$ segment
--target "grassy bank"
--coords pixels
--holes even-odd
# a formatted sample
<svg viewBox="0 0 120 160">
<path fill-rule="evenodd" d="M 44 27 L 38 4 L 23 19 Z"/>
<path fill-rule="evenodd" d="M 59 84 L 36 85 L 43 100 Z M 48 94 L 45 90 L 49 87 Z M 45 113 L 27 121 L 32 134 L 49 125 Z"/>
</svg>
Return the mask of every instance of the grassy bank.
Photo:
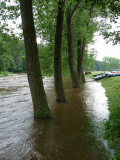
<svg viewBox="0 0 120 160">
<path fill-rule="evenodd" d="M 105 124 L 106 131 L 105 132 L 105 137 L 108 141 L 109 142 L 109 146 L 115 150 L 115 158 L 114 156 L 113 160 L 120 160 L 120 76 L 116 76 L 118 77 L 105 78 L 100 80 L 102 82 L 102 86 L 104 87 L 106 91 L 106 95 L 108 98 L 109 109 L 110 113 L 108 121 Z M 93 73 L 91 75 L 87 75 L 87 77 L 91 78 Z"/>
<path fill-rule="evenodd" d="M 6 72 L 1 72 L 0 75 L 0 77 L 3 77 L 13 73 L 9 72 L 5 71 Z"/>
<path fill-rule="evenodd" d="M 102 79 L 101 81 L 103 86 L 106 90 L 106 95 L 108 98 L 109 106 L 110 116 L 109 114 L 109 119 L 105 124 L 106 131 L 105 134 L 105 138 L 107 138 L 109 142 L 110 147 L 114 148 L 115 150 L 115 159 L 113 160 L 120 160 L 120 77 L 118 76 L 119 77 L 114 77 Z"/>
</svg>

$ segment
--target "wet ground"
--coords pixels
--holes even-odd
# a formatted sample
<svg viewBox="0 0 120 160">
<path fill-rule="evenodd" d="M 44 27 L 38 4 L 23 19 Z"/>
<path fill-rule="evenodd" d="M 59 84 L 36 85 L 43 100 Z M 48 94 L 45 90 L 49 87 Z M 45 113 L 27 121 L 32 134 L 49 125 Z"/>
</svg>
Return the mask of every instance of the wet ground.
<svg viewBox="0 0 120 160">
<path fill-rule="evenodd" d="M 0 160 L 108 160 L 112 152 L 108 147 L 107 142 L 103 139 L 104 130 L 104 126 L 103 122 L 107 119 L 109 114 L 107 100 L 104 89 L 99 82 L 88 80 L 82 89 L 74 89 L 72 88 L 70 79 L 68 77 L 64 78 L 64 84 L 67 103 L 56 103 L 55 100 L 54 85 L 53 78 L 44 78 L 44 84 L 48 100 L 49 105 L 54 118 L 45 120 L 35 120 L 33 116 L 33 111 L 30 93 L 29 89 L 26 75 L 13 75 L 6 77 L 0 78 Z"/>
</svg>

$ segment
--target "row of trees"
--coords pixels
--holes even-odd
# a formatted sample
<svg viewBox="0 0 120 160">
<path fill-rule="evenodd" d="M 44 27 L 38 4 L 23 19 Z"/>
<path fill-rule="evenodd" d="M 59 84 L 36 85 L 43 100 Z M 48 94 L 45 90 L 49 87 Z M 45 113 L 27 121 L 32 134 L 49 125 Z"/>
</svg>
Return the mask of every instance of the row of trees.
<svg viewBox="0 0 120 160">
<path fill-rule="evenodd" d="M 120 59 L 119 59 L 112 57 L 104 57 L 102 61 L 95 61 L 95 68 L 94 69 L 98 71 L 107 71 L 120 70 Z"/>
<path fill-rule="evenodd" d="M 18 73 L 22 72 L 23 73 L 27 72 L 26 67 L 26 59 L 25 54 L 24 43 L 21 39 L 20 41 L 19 39 L 4 33 L 4 34 L 2 33 L 0 41 L 0 72 L 5 72 L 7 71 L 15 73 L 18 72 Z M 49 50 L 49 45 L 38 44 L 38 48 L 39 58 L 41 66 L 41 71 L 43 76 L 53 76 L 54 72 L 54 65 L 53 52 Z M 95 58 L 94 54 L 88 54 L 86 53 L 84 57 L 84 62 L 83 66 L 84 70 L 94 70 L 94 66 Z M 69 72 L 68 59 L 67 52 L 65 52 L 65 53 L 61 55 L 62 63 L 62 75 L 66 75 L 70 74 Z"/>
<path fill-rule="evenodd" d="M 50 117 L 50 112 L 47 101 L 44 89 L 43 84 L 40 66 L 42 53 L 40 53 L 40 57 L 38 52 L 41 48 L 42 47 L 38 47 L 36 41 L 36 35 L 42 38 L 45 44 L 45 48 L 43 47 L 42 49 L 46 51 L 42 54 L 50 61 L 54 55 L 54 77 L 56 96 L 56 100 L 60 102 L 65 102 L 66 99 L 65 96 L 62 79 L 62 66 L 69 66 L 70 73 L 72 81 L 73 88 L 79 88 L 84 81 L 83 68 L 83 58 L 86 66 L 87 66 L 85 61 L 89 62 L 94 60 L 94 56 L 92 54 L 88 56 L 87 47 L 92 41 L 94 33 L 98 30 L 98 25 L 96 19 L 96 17 L 101 13 L 99 12 L 107 9 L 105 7 L 110 8 L 111 3 L 107 0 L 108 1 L 88 0 L 68 0 L 70 1 L 60 0 L 56 1 L 54 0 L 42 1 L 30 0 L 28 1 L 20 0 L 20 9 L 22 20 L 22 24 L 25 47 L 28 80 L 29 82 L 32 97 L 34 112 L 34 116 L 38 118 L 45 118 Z M 15 15 L 19 15 L 19 6 L 16 5 L 9 7 L 9 11 Z M 5 2 L 1 3 L 4 7 Z M 41 58 L 39 62 L 39 57 Z M 68 60 L 68 65 L 66 64 Z M 14 3 L 17 4 L 17 2 Z M 86 63 L 91 64 L 92 63 Z"/>
<path fill-rule="evenodd" d="M 24 48 L 24 42 L 22 41 L 20 41 L 14 37 L 10 36 L 7 34 L 0 33 L 0 73 L 4 71 L 15 72 L 26 72 L 26 64 Z"/>
</svg>

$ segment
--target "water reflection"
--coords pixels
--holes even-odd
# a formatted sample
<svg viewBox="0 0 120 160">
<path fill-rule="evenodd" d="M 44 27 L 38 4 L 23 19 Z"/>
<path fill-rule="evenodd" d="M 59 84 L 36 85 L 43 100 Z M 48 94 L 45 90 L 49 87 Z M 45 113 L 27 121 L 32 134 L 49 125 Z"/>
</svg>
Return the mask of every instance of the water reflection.
<svg viewBox="0 0 120 160">
<path fill-rule="evenodd" d="M 4 159 L 17 160 L 15 159 L 51 160 L 74 160 L 107 160 L 109 156 L 109 149 L 106 142 L 103 138 L 104 127 L 102 123 L 104 120 L 108 118 L 107 99 L 105 96 L 105 92 L 100 83 L 94 82 L 87 82 L 83 89 L 72 89 L 71 81 L 68 77 L 64 78 L 64 84 L 67 101 L 66 103 L 56 103 L 55 98 L 53 78 L 44 78 L 44 84 L 48 99 L 49 105 L 54 116 L 54 119 L 40 120 L 35 120 L 33 117 L 33 111 L 29 88 L 27 80 L 26 75 L 15 75 L 7 77 L 0 78 L 0 114 L 1 118 L 0 125 L 0 160 Z"/>
</svg>

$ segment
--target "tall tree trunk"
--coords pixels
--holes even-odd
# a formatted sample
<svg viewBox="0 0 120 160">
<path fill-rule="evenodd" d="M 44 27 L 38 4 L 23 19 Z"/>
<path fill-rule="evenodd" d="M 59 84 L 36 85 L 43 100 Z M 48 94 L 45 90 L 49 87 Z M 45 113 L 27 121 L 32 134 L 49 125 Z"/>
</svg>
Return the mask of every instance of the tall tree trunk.
<svg viewBox="0 0 120 160">
<path fill-rule="evenodd" d="M 71 76 L 73 88 L 78 88 L 80 86 L 78 74 L 75 62 L 74 51 L 73 40 L 72 25 L 72 20 L 70 14 L 69 7 L 66 12 L 66 16 L 67 28 L 67 34 L 68 48 L 68 52 L 69 64 Z"/>
<path fill-rule="evenodd" d="M 83 83 L 87 82 L 85 80 L 85 76 L 83 70 L 82 73 L 82 83 Z"/>
<path fill-rule="evenodd" d="M 82 63 L 83 65 L 83 59 L 85 48 L 86 41 L 84 37 L 83 43 L 81 40 L 79 40 L 77 41 L 78 49 L 78 59 L 77 70 L 79 75 L 80 83 L 81 84 L 85 82 L 85 78 L 84 77 Z"/>
<path fill-rule="evenodd" d="M 61 52 L 62 36 L 63 23 L 64 15 L 64 11 L 63 9 L 65 2 L 61 0 L 59 0 L 58 5 L 58 10 L 57 21 L 56 28 L 55 41 L 54 56 L 54 79 L 55 85 L 56 97 L 56 101 L 61 102 L 65 102 L 65 97 L 63 85 L 62 79 L 61 64 Z"/>
<path fill-rule="evenodd" d="M 78 58 L 77 60 L 78 64 L 77 62 L 77 69 L 79 77 L 80 79 L 80 70 L 81 64 L 82 50 L 82 42 L 83 41 L 79 40 L 77 42 L 77 48 L 78 46 L 77 53 Z"/>
<path fill-rule="evenodd" d="M 34 113 L 34 117 L 37 118 L 45 118 L 50 117 L 50 112 L 47 101 L 46 96 L 43 85 L 42 76 L 41 76 L 39 59 L 38 54 L 38 50 L 36 40 L 36 36 L 34 24 L 32 8 L 32 0 L 20 0 L 20 7 L 22 20 L 23 30 L 24 40 L 26 56 L 27 64 L 27 72 L 28 80 L 30 88 L 32 98 Z"/>
<path fill-rule="evenodd" d="M 85 50 L 86 43 L 86 39 L 85 36 L 82 43 L 81 40 L 78 40 L 77 45 L 78 43 L 78 60 L 77 69 L 79 76 L 80 80 L 80 84 L 84 83 L 85 82 L 85 78 L 84 77 L 82 65 L 83 63 L 83 58 Z M 93 3 L 91 3 L 91 5 L 89 13 L 89 21 L 87 23 L 86 27 L 86 31 L 88 31 L 89 23 L 90 25 L 90 20 L 92 16 L 93 7 Z"/>
</svg>

